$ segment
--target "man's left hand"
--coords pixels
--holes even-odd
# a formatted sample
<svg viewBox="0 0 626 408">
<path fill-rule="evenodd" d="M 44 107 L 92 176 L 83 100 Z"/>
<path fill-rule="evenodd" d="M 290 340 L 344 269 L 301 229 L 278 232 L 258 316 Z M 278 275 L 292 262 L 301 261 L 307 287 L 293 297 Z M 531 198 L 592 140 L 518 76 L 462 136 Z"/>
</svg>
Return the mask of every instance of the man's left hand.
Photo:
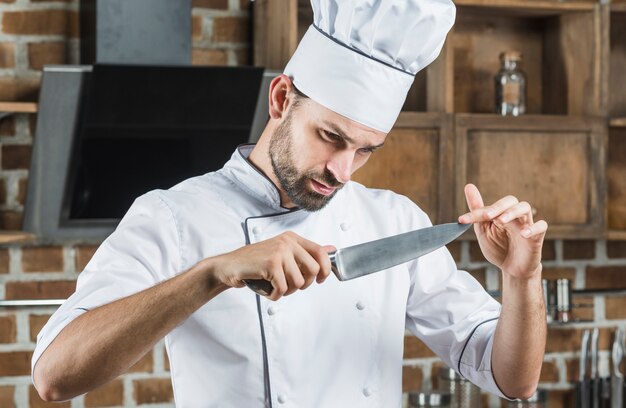
<svg viewBox="0 0 626 408">
<path fill-rule="evenodd" d="M 529 278 L 541 274 L 541 255 L 544 238 L 548 227 L 544 220 L 533 222 L 532 208 L 528 202 L 520 202 L 515 196 L 507 196 L 486 207 L 479 191 L 472 183 L 465 186 L 465 195 L 470 211 L 459 217 L 459 222 L 464 224 L 473 223 L 478 242 L 484 256 L 491 263 L 515 278 Z"/>
</svg>

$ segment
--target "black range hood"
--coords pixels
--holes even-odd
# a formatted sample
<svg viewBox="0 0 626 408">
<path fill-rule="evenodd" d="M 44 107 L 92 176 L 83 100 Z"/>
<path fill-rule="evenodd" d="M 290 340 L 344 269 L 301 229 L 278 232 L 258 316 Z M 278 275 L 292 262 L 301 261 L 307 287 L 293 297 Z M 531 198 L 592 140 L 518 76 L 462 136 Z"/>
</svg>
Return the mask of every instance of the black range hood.
<svg viewBox="0 0 626 408">
<path fill-rule="evenodd" d="M 92 66 L 49 66 L 44 69 L 36 134 L 34 142 L 24 219 L 24 229 L 37 235 L 41 242 L 71 241 L 100 241 L 112 232 L 120 219 L 136 197 L 152 189 L 166 189 L 187 178 L 221 168 L 239 144 L 257 141 L 268 118 L 267 94 L 270 81 L 277 74 L 252 67 L 190 67 L 97 65 Z"/>
</svg>

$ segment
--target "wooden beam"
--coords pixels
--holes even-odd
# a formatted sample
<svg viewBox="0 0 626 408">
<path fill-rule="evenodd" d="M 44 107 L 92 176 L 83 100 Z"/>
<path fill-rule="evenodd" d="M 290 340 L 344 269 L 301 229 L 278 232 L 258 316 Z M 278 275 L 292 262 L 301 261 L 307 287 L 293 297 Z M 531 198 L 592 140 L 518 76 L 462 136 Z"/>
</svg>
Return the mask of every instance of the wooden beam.
<svg viewBox="0 0 626 408">
<path fill-rule="evenodd" d="M 297 35 L 297 0 L 256 0 L 253 6 L 254 20 L 253 24 L 254 28 L 253 40 L 254 46 L 254 65 L 265 67 L 269 69 L 282 70 L 295 50 L 298 42 Z"/>
<path fill-rule="evenodd" d="M 38 109 L 37 103 L 25 102 L 0 102 L 0 112 L 15 113 L 33 113 L 37 112 L 37 107 Z"/>
</svg>

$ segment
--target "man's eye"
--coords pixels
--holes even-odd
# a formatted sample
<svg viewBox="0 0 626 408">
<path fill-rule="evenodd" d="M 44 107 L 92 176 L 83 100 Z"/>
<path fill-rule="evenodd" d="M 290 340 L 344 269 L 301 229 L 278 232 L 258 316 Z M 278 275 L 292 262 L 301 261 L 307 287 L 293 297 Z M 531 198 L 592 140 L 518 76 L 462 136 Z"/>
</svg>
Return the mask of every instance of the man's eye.
<svg viewBox="0 0 626 408">
<path fill-rule="evenodd" d="M 341 141 L 342 139 L 340 136 L 334 133 L 326 131 L 324 131 L 324 133 L 327 139 L 334 141 Z"/>
</svg>

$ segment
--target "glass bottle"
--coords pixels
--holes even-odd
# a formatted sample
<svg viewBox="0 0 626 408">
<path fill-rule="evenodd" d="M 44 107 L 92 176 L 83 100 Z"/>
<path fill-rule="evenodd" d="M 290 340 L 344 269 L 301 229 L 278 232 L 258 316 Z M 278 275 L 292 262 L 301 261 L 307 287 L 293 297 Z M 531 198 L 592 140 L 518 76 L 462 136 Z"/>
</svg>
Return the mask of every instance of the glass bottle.
<svg viewBox="0 0 626 408">
<path fill-rule="evenodd" d="M 501 68 L 495 78 L 496 98 L 496 113 L 505 116 L 509 115 L 516 116 L 524 114 L 526 109 L 526 76 L 519 68 L 522 57 L 520 52 L 512 51 L 500 53 Z"/>
</svg>

